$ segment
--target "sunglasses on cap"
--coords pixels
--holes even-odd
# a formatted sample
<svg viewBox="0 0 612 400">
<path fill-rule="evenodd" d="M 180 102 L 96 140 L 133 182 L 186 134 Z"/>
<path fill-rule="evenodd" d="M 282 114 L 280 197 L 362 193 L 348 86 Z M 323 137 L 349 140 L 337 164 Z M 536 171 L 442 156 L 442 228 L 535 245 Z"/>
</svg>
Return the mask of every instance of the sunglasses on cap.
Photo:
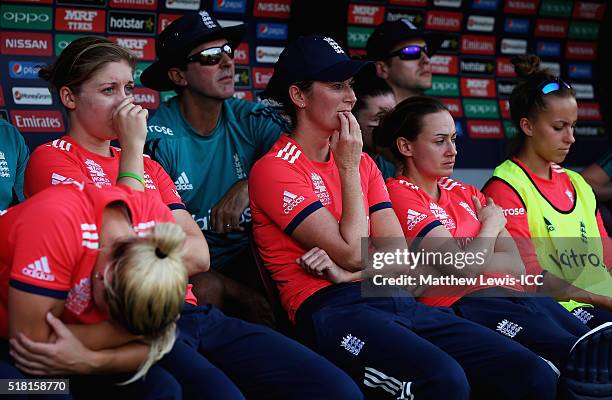
<svg viewBox="0 0 612 400">
<path fill-rule="evenodd" d="M 388 54 L 389 58 L 397 56 L 402 60 L 417 60 L 421 58 L 422 52 L 430 56 L 427 45 L 422 46 L 416 45 L 409 45 Z"/>
<path fill-rule="evenodd" d="M 202 65 L 209 66 L 218 64 L 221 60 L 224 53 L 228 55 L 230 59 L 234 59 L 234 51 L 228 42 L 223 45 L 218 47 L 213 47 L 205 49 L 197 53 L 190 56 L 185 60 L 188 62 L 198 62 Z"/>
<path fill-rule="evenodd" d="M 571 87 L 569 84 L 558 77 L 543 82 L 538 86 L 538 90 L 544 95 L 560 90 L 562 86 L 569 90 Z"/>
</svg>

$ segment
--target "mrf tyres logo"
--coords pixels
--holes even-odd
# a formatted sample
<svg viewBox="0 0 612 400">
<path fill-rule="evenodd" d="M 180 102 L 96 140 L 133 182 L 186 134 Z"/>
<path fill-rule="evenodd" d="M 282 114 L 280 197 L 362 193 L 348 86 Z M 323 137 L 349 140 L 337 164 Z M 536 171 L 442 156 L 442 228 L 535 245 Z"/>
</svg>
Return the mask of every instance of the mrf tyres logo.
<svg viewBox="0 0 612 400">
<path fill-rule="evenodd" d="M 106 15 L 104 10 L 69 8 L 57 8 L 55 14 L 56 19 L 55 26 L 57 30 L 79 32 L 105 32 L 105 19 Z"/>
<path fill-rule="evenodd" d="M 383 22 L 385 13 L 384 7 L 380 6 L 360 4 L 350 4 L 348 12 L 348 22 L 351 24 L 358 24 L 365 25 L 376 26 Z"/>
<path fill-rule="evenodd" d="M 136 13 L 128 12 L 110 11 L 108 15 L 107 31 L 110 33 L 129 34 L 137 34 L 152 35 L 155 33 L 156 25 L 156 14 L 152 13 Z"/>
<path fill-rule="evenodd" d="M 127 37 L 109 37 L 109 39 L 113 40 L 119 45 L 129 50 L 140 60 L 151 61 L 155 59 L 155 43 L 153 38 Z"/>
<path fill-rule="evenodd" d="M 496 93 L 495 86 L 495 81 L 491 79 L 474 78 L 462 77 L 461 80 L 461 95 L 465 97 L 495 97 Z"/>
</svg>

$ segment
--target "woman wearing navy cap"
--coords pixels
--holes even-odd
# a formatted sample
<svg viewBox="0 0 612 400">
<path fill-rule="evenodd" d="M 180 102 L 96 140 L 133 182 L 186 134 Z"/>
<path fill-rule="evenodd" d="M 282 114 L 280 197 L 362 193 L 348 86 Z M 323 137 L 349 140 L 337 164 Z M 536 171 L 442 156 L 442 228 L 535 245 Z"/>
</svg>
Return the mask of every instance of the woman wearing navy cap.
<svg viewBox="0 0 612 400">
<path fill-rule="evenodd" d="M 485 328 L 454 316 L 452 312 L 419 304 L 406 291 L 394 290 L 389 297 L 365 297 L 361 296 L 362 238 L 367 238 L 376 246 L 382 247 L 382 239 L 399 238 L 405 248 L 402 230 L 393 210 L 379 170 L 369 156 L 362 153 L 362 141 L 358 123 L 350 112 L 356 100 L 351 86 L 353 77 L 365 63 L 350 60 L 339 45 L 329 37 L 312 36 L 300 38 L 287 46 L 281 55 L 267 89 L 267 96 L 283 104 L 294 125 L 292 133 L 281 137 L 272 148 L 252 169 L 249 183 L 255 242 L 279 290 L 281 301 L 304 341 L 348 372 L 361 386 L 368 398 L 466 399 L 470 397 L 486 399 L 555 399 L 556 375 L 543 360 L 523 347 Z"/>
</svg>

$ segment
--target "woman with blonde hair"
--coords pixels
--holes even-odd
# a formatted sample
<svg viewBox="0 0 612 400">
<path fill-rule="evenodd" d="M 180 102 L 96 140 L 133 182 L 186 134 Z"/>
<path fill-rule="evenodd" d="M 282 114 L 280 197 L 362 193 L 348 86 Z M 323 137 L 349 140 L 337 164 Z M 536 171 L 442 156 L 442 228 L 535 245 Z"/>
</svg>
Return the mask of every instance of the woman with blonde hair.
<svg viewBox="0 0 612 400">
<path fill-rule="evenodd" d="M 185 236 L 181 228 L 174 224 L 172 216 L 165 206 L 155 198 L 119 186 L 102 190 L 76 182 L 45 190 L 19 206 L 9 209 L 0 220 L 0 336 L 10 340 L 10 354 L 16 366 L 30 376 L 45 375 L 72 375 L 71 388 L 75 396 L 85 395 L 93 390 L 110 396 L 148 398 L 180 398 L 180 387 L 171 375 L 153 364 L 172 349 L 176 334 L 176 322 L 184 302 L 187 274 L 181 257 Z M 84 377 L 93 374 L 107 374 L 96 378 Z M 3 361 L 8 362 L 8 354 L 3 353 Z M 141 379 L 146 373 L 148 380 Z"/>
</svg>

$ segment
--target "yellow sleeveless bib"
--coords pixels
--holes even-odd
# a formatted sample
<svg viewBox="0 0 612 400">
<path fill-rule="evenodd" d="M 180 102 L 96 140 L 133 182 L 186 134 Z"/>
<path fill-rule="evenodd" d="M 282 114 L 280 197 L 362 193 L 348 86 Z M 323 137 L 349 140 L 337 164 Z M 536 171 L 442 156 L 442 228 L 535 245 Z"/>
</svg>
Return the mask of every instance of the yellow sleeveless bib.
<svg viewBox="0 0 612 400">
<path fill-rule="evenodd" d="M 511 160 L 507 160 L 495 169 L 493 175 L 511 185 L 521 198 L 525 206 L 531 236 L 538 260 L 543 269 L 579 288 L 601 295 L 612 296 L 612 276 L 605 264 L 602 243 L 596 219 L 596 200 L 591 188 L 578 173 L 565 169 L 575 190 L 575 198 L 573 208 L 565 212 L 554 207 L 540 192 L 525 170 Z M 570 310 L 587 304 L 572 301 L 560 303 Z"/>
</svg>

